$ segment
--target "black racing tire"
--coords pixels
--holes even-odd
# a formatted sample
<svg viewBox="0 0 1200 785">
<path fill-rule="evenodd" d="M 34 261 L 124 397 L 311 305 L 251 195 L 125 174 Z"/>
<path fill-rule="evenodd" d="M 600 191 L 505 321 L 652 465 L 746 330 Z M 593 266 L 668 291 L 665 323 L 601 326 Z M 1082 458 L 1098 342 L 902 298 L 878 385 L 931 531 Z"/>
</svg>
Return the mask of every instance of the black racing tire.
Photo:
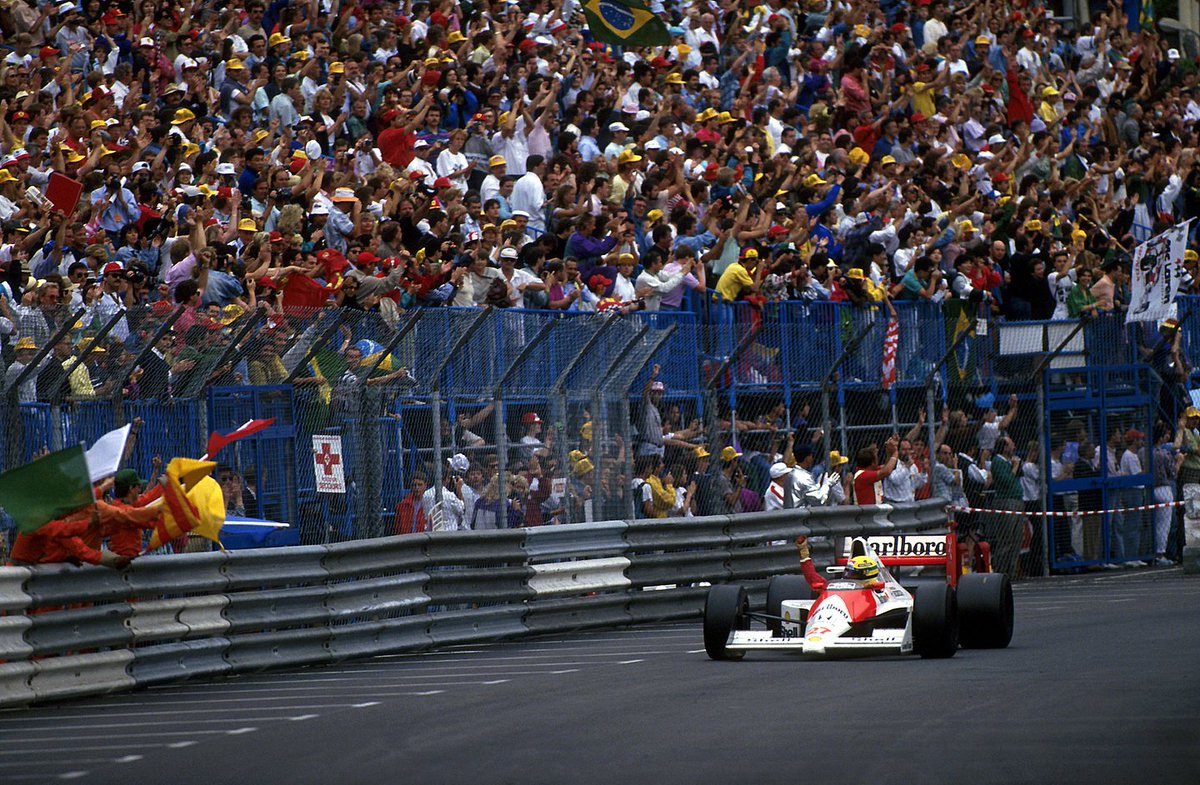
<svg viewBox="0 0 1200 785">
<path fill-rule="evenodd" d="M 925 586 L 920 588 L 914 598 L 912 625 L 913 640 L 915 652 L 923 658 L 946 658 L 954 656 L 958 648 L 958 629 L 957 606 L 954 589 L 950 585 L 943 584 L 939 586 Z"/>
<path fill-rule="evenodd" d="M 749 601 L 745 588 L 739 585 L 722 584 L 711 587 L 706 598 L 703 630 L 705 651 L 712 660 L 734 660 L 743 658 L 744 652 L 727 650 L 726 645 L 730 635 L 734 629 L 749 629 Z"/>
<path fill-rule="evenodd" d="M 1011 582 L 1005 573 L 970 573 L 958 579 L 957 600 L 960 625 L 960 643 L 965 648 L 1006 648 L 1011 641 L 1014 625 L 1014 606 Z"/>
<path fill-rule="evenodd" d="M 813 594 L 810 586 L 802 575 L 780 575 L 769 578 L 765 614 L 778 617 L 782 615 L 782 604 L 783 600 L 811 599 Z M 767 625 L 774 637 L 780 637 L 782 633 L 782 622 L 768 618 Z M 799 619 L 803 627 L 804 619 Z"/>
</svg>

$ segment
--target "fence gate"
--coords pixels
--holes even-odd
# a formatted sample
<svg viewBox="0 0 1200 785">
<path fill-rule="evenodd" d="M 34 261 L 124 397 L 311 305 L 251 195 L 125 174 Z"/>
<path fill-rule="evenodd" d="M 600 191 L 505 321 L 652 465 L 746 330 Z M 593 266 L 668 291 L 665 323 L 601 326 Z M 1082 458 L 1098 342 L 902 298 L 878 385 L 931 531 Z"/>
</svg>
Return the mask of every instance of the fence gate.
<svg viewBox="0 0 1200 785">
<path fill-rule="evenodd" d="M 272 427 L 227 447 L 216 460 L 221 464 L 228 466 L 240 475 L 249 498 L 245 499 L 246 515 L 294 524 L 302 519 L 297 516 L 297 504 L 314 503 L 315 484 L 312 478 L 311 439 L 302 444 L 296 442 L 293 391 L 290 385 L 252 387 L 215 387 L 208 390 L 208 430 L 226 433 L 253 419 L 276 418 Z M 308 468 L 308 483 L 297 481 L 301 467 Z"/>
<path fill-rule="evenodd" d="M 1052 368 L 1043 373 L 1044 414 L 1041 440 L 1052 471 L 1038 474 L 1038 480 L 1044 483 L 1047 511 L 1065 514 L 1048 516 L 1046 551 L 1051 568 L 1060 570 L 1099 564 L 1128 562 L 1153 558 L 1156 515 L 1170 515 L 1172 508 L 1142 509 L 1154 503 L 1154 431 L 1158 384 L 1146 366 L 1123 365 L 1098 367 Z M 1034 525 L 1035 539 L 1042 527 Z"/>
</svg>

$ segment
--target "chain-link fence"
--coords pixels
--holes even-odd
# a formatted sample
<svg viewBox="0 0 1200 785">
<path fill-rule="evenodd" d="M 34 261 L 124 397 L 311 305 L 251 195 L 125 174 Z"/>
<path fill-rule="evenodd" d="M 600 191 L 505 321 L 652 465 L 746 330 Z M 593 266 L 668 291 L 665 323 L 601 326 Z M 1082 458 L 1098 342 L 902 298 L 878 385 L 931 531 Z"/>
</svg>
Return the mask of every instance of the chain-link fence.
<svg viewBox="0 0 1200 785">
<path fill-rule="evenodd" d="M 161 305 L 110 314 L 61 307 L 23 308 L 17 334 L 30 340 L 9 347 L 3 408 L 5 466 L 26 462 L 42 452 L 93 440 L 126 422 L 137 426 L 127 463 L 148 478 L 174 455 L 201 455 L 210 431 L 230 432 L 249 419 L 275 417 L 274 426 L 217 456 L 231 513 L 295 523 L 308 543 L 430 529 L 485 528 L 722 511 L 707 487 L 726 447 L 740 456 L 743 510 L 761 505 L 772 462 L 813 453 L 813 470 L 836 469 L 850 477 L 872 444 L 886 464 L 885 441 L 896 434 L 901 471 L 880 486 L 884 500 L 904 501 L 938 492 L 985 513 L 961 513 L 959 523 L 992 539 L 1006 570 L 1032 573 L 1076 559 L 1095 564 L 1155 553 L 1147 516 L 1118 548 L 1110 532 L 1129 529 L 1131 518 L 1043 526 L 1041 511 L 1116 509 L 1160 493 L 1144 446 L 1141 475 L 1101 471 L 1089 487 L 1063 485 L 1084 441 L 1098 449 L 1116 431 L 1142 431 L 1148 444 L 1156 422 L 1170 423 L 1187 401 L 1178 384 L 1169 400 L 1152 361 L 1139 374 L 1095 376 L 1094 367 L 1147 359 L 1161 349 L 1154 327 L 1123 327 L 1116 322 L 990 322 L 985 305 L 953 303 L 896 303 L 894 326 L 884 303 L 858 307 L 845 303 L 705 303 L 706 319 L 688 311 L 624 315 L 454 308 L 364 311 L 348 308 L 282 313 L 212 309 L 207 315 Z M 1101 423 L 1070 397 L 1075 389 L 1098 395 L 1109 412 Z M 1115 409 L 1111 390 L 1123 383 L 1137 389 L 1137 402 Z M 1197 324 L 1183 318 L 1182 354 L 1190 356 Z M 1048 356 L 1046 388 L 1035 369 Z M 1103 486 L 1093 506 L 1077 499 Z M 881 384 L 888 364 L 895 368 L 893 384 Z M 1180 314 L 1196 309 L 1185 297 Z"/>
</svg>

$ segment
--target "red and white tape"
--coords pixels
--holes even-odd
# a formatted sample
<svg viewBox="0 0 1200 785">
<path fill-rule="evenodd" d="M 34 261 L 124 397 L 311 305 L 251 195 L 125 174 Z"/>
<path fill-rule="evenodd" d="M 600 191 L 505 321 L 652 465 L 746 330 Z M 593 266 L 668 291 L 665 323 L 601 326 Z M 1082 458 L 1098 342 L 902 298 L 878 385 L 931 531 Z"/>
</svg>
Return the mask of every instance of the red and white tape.
<svg viewBox="0 0 1200 785">
<path fill-rule="evenodd" d="M 950 507 L 951 512 L 978 513 L 1004 515 L 1042 517 L 1067 517 L 1101 515 L 1108 513 L 1140 512 L 1179 506 L 1183 506 L 1182 500 L 1168 503 L 1159 503 L 1141 506 L 1107 510 L 1079 511 L 1020 511 L 954 506 Z"/>
</svg>

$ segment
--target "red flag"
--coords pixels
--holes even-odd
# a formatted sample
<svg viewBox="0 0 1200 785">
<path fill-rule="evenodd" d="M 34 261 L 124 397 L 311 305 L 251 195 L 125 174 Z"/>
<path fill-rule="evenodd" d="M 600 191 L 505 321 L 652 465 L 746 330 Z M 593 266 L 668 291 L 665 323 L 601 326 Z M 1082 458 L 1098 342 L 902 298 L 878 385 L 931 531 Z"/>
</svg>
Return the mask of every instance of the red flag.
<svg viewBox="0 0 1200 785">
<path fill-rule="evenodd" d="M 250 420 L 235 430 L 223 436 L 215 432 L 211 434 L 208 443 L 206 454 L 207 460 L 213 460 L 220 451 L 230 444 L 236 441 L 259 432 L 269 427 L 275 422 L 275 418 L 268 419 L 254 419 Z"/>
<path fill-rule="evenodd" d="M 899 327 L 897 315 L 890 315 L 883 347 L 883 355 L 881 373 L 881 385 L 884 390 L 889 390 L 896 380 L 896 357 L 899 339 Z"/>
</svg>

